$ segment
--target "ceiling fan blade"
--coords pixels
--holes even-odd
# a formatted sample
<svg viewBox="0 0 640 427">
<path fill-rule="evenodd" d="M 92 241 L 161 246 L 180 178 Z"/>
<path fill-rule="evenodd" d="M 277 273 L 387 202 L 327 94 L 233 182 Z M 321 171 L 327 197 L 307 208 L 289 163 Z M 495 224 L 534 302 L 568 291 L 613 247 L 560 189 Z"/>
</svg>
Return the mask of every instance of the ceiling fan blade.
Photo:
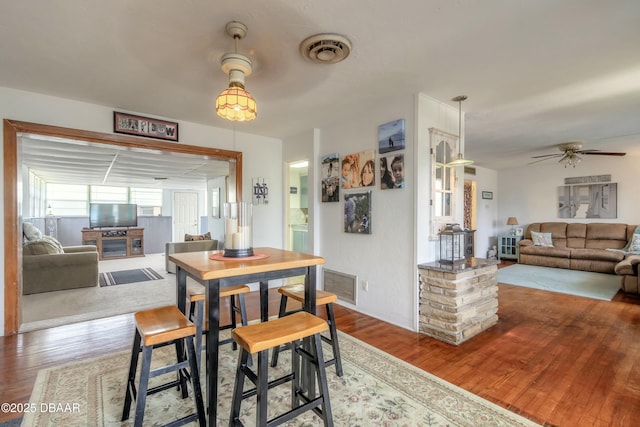
<svg viewBox="0 0 640 427">
<path fill-rule="evenodd" d="M 553 157 L 545 157 L 547 158 L 543 158 L 527 163 L 528 165 L 533 164 L 547 160 Z M 559 155 L 554 155 L 554 157 L 559 157 Z M 539 157 L 543 157 L 541 156 L 536 156 Z"/>
<path fill-rule="evenodd" d="M 618 156 L 625 156 L 626 154 L 627 153 L 617 152 L 605 152 L 597 150 L 585 150 L 581 151 L 578 151 L 578 153 L 586 155 L 599 155 Z"/>
<path fill-rule="evenodd" d="M 533 156 L 530 158 L 550 158 L 559 157 L 563 155 L 563 153 L 558 153 L 560 154 L 551 154 L 545 155 Z"/>
</svg>

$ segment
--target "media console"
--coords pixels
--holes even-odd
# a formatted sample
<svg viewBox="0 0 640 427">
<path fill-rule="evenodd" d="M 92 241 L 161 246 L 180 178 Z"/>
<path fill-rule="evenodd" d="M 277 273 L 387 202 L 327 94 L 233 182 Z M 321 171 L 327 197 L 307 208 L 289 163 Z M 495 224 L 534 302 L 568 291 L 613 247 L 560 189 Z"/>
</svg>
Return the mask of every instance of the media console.
<svg viewBox="0 0 640 427">
<path fill-rule="evenodd" d="M 144 256 L 144 228 L 104 228 L 100 229 L 82 229 L 82 245 L 95 245 L 98 251 L 100 260 Z"/>
</svg>

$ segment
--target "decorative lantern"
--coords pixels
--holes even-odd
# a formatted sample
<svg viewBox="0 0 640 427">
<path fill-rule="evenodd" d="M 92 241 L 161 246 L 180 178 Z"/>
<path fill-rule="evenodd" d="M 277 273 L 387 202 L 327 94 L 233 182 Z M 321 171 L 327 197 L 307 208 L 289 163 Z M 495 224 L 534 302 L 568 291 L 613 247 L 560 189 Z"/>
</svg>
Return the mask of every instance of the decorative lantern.
<svg viewBox="0 0 640 427">
<path fill-rule="evenodd" d="M 245 202 L 237 203 L 224 203 L 225 231 L 224 257 L 249 257 L 254 255 L 252 245 L 252 204 Z"/>
<path fill-rule="evenodd" d="M 465 263 L 465 233 L 458 224 L 446 224 L 445 228 L 440 233 L 440 263 L 451 264 Z"/>
</svg>

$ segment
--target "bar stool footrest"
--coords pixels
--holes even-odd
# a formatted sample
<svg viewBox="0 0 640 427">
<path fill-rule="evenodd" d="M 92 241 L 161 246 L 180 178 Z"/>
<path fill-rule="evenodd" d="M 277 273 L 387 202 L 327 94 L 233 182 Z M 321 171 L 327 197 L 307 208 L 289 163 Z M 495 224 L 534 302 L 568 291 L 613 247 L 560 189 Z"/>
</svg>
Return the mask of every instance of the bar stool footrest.
<svg viewBox="0 0 640 427">
<path fill-rule="evenodd" d="M 270 389 L 280 385 L 285 384 L 293 380 L 295 374 L 291 373 L 281 377 L 273 380 L 267 383 L 267 389 Z M 254 388 L 244 391 L 242 395 L 242 399 L 248 398 L 257 395 L 257 389 L 255 386 Z M 254 385 L 257 380 L 253 371 L 249 370 L 250 373 L 255 377 L 255 381 L 253 380 Z M 246 378 L 251 380 L 251 379 L 248 373 L 245 373 Z"/>
<path fill-rule="evenodd" d="M 318 397 L 310 400 L 305 396 L 299 393 L 297 395 L 305 400 L 305 403 L 289 411 L 277 416 L 270 420 L 268 420 L 266 425 L 267 427 L 280 425 L 287 421 L 288 421 L 307 411 L 312 410 L 317 413 L 319 410 L 319 416 L 323 417 L 322 416 L 322 411 L 317 407 L 323 402 L 323 397 Z"/>
</svg>

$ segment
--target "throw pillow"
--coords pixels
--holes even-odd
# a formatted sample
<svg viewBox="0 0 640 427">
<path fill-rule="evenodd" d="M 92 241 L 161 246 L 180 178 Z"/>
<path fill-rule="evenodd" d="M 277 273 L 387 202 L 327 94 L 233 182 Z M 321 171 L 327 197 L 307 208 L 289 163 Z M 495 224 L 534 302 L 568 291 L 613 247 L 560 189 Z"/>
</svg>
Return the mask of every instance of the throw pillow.
<svg viewBox="0 0 640 427">
<path fill-rule="evenodd" d="M 201 235 L 195 235 L 185 234 L 185 241 L 190 241 L 207 240 L 211 240 L 211 236 L 210 232 L 205 233 L 207 234 Z"/>
<path fill-rule="evenodd" d="M 640 235 L 638 234 L 634 234 L 632 239 L 627 250 L 628 252 L 639 253 L 640 253 Z"/>
<path fill-rule="evenodd" d="M 23 254 L 30 255 L 38 255 L 57 254 L 64 253 L 61 249 L 50 241 L 43 239 L 38 240 L 30 241 L 23 245 Z"/>
<path fill-rule="evenodd" d="M 59 251 L 56 253 L 64 253 L 64 250 L 60 242 L 51 236 L 45 235 L 43 235 L 40 239 L 49 243 L 57 249 Z"/>
<path fill-rule="evenodd" d="M 552 235 L 551 233 L 547 233 L 533 232 L 532 230 L 531 234 L 534 245 L 539 246 L 551 247 L 553 246 L 552 241 Z"/>
<path fill-rule="evenodd" d="M 43 237 L 42 236 L 42 232 L 31 223 L 27 222 L 23 222 L 23 233 L 27 241 L 33 241 L 38 240 Z"/>
</svg>

